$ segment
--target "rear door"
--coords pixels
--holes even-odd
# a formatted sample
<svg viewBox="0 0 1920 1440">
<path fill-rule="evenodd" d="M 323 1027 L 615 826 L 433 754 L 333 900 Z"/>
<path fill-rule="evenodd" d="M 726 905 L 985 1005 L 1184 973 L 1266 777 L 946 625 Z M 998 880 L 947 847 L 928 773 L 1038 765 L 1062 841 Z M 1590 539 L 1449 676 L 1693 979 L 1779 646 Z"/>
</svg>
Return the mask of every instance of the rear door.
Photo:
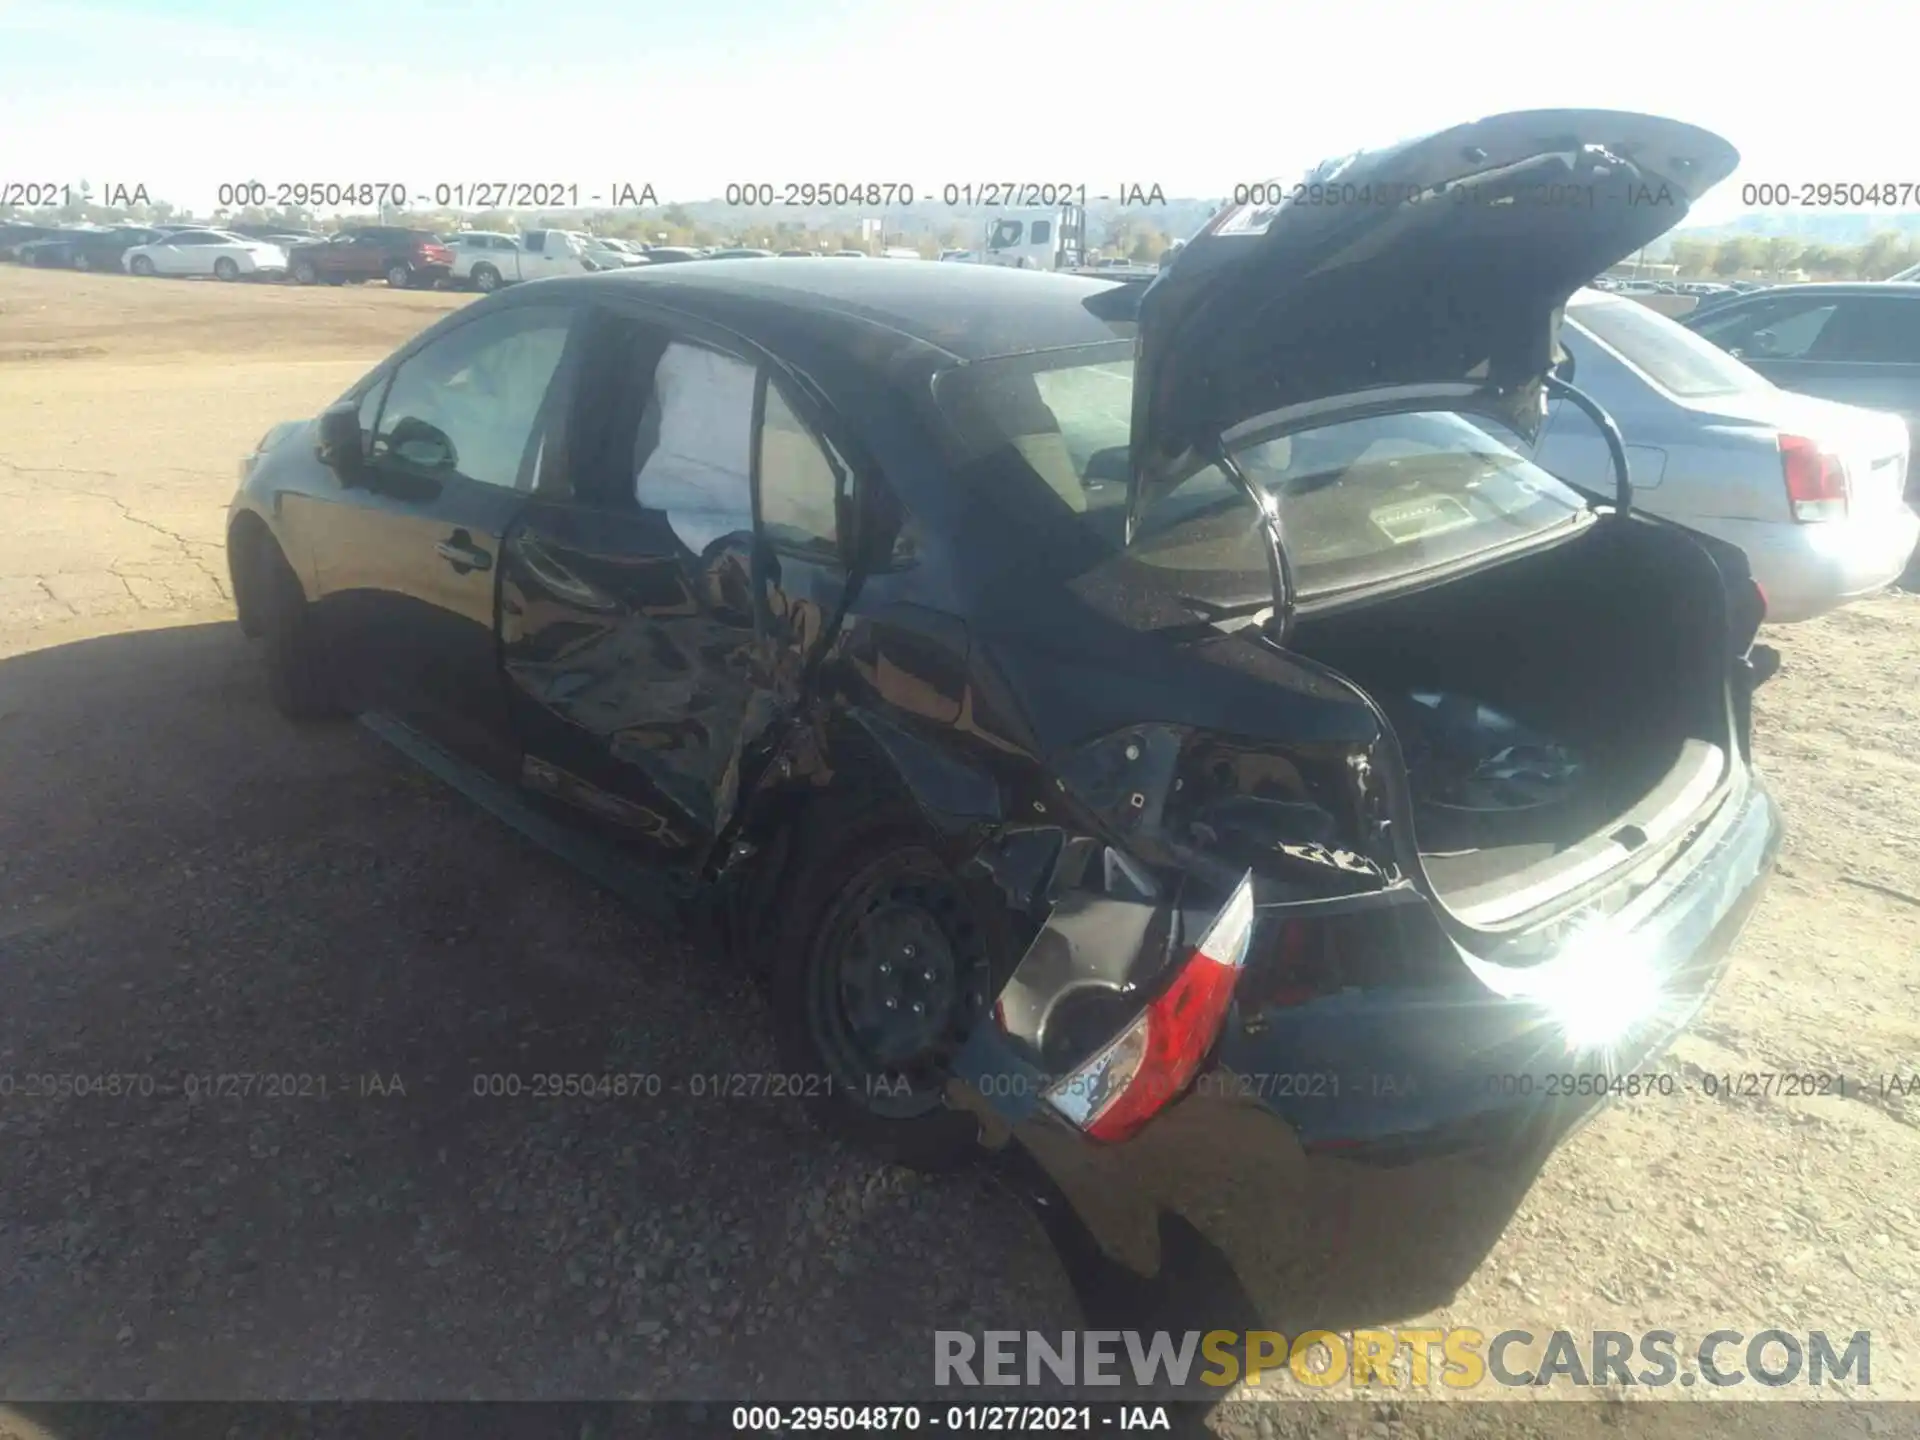
<svg viewBox="0 0 1920 1440">
<path fill-rule="evenodd" d="M 339 274 L 345 278 L 363 281 L 383 277 L 396 232 L 383 228 L 369 228 L 357 232 L 341 253 Z"/>
<path fill-rule="evenodd" d="M 210 269 L 210 261 L 206 261 L 206 247 L 212 244 L 212 237 L 203 234 L 190 233 L 172 236 L 150 252 L 156 272 L 163 275 L 180 276 L 196 274 L 202 262 Z"/>
<path fill-rule="evenodd" d="M 512 519 L 526 500 L 574 310 L 566 305 L 494 306 L 407 353 L 362 403 L 370 438 L 367 477 L 315 515 L 314 558 L 320 601 L 339 635 L 355 703 L 397 713 L 495 774 L 516 775 L 519 759 L 499 675 L 494 623 L 500 548 Z"/>
<path fill-rule="evenodd" d="M 521 260 L 521 278 L 529 280 L 556 274 L 576 272 L 581 269 L 571 238 L 559 230 L 535 230 L 526 232 L 523 242 Z"/>
<path fill-rule="evenodd" d="M 317 248 L 311 255 L 317 272 L 323 277 L 335 279 L 352 278 L 359 230 L 337 233 L 323 246 Z"/>
<path fill-rule="evenodd" d="M 845 586 L 836 529 L 839 464 L 814 412 L 805 411 L 757 359 L 720 338 L 611 309 L 597 313 L 583 342 L 578 398 L 553 460 L 507 544 L 501 615 L 504 667 L 526 752 L 525 783 L 597 817 L 647 857 L 683 873 L 698 871 L 800 700 L 809 664 L 837 622 Z"/>
<path fill-rule="evenodd" d="M 1903 415 L 1916 448 L 1920 448 L 1920 298 L 1902 294 L 1870 295 L 1826 292 L 1807 295 L 1781 294 L 1702 318 L 1695 327 L 1701 335 L 1732 353 L 1784 389 Z"/>
<path fill-rule="evenodd" d="M 1906 420 L 1914 447 L 1920 449 L 1920 298 L 1893 291 L 1884 295 L 1850 297 L 1841 302 L 1830 324 L 1824 329 L 1803 366 L 1810 374 L 1809 391 L 1875 409 L 1897 412 Z"/>
</svg>

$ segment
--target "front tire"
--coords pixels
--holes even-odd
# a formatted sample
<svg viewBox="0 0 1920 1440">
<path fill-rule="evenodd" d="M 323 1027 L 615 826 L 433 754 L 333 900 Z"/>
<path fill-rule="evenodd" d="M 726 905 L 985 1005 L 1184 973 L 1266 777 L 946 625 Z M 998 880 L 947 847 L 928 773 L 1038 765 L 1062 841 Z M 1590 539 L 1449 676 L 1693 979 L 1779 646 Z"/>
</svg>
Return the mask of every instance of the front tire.
<svg viewBox="0 0 1920 1440">
<path fill-rule="evenodd" d="M 994 963 L 1002 939 L 964 885 L 910 828 L 872 828 L 795 847 L 802 858 L 784 894 L 768 957 L 776 1036 L 785 1068 L 806 1078 L 812 1117 L 821 1128 L 884 1159 L 921 1170 L 944 1171 L 966 1164 L 978 1154 L 978 1122 L 971 1114 L 945 1106 L 942 1087 L 947 1063 L 992 1002 Z"/>
<path fill-rule="evenodd" d="M 213 274 L 221 281 L 230 283 L 239 280 L 239 269 L 237 263 L 231 257 L 221 257 L 216 260 Z"/>
<path fill-rule="evenodd" d="M 401 289 L 411 288 L 413 284 L 413 274 L 406 264 L 395 264 L 386 271 L 386 283 L 390 288 Z"/>
<path fill-rule="evenodd" d="M 295 262 L 292 268 L 293 277 L 298 284 L 310 286 L 316 284 L 319 278 L 316 266 L 309 260 L 300 260 Z"/>
<path fill-rule="evenodd" d="M 133 275 L 145 278 L 153 278 L 157 273 L 151 259 L 144 256 L 137 256 L 130 263 L 130 270 Z"/>
<path fill-rule="evenodd" d="M 85 251 L 75 251 L 71 263 L 74 270 L 84 272 L 92 270 L 91 262 Z"/>
<path fill-rule="evenodd" d="M 253 592 L 260 606 L 260 629 L 271 701 L 284 717 L 301 722 L 342 717 L 346 713 L 334 695 L 325 647 L 313 612 L 288 561 L 274 540 L 264 535 L 253 543 L 251 562 L 254 567 Z"/>
</svg>

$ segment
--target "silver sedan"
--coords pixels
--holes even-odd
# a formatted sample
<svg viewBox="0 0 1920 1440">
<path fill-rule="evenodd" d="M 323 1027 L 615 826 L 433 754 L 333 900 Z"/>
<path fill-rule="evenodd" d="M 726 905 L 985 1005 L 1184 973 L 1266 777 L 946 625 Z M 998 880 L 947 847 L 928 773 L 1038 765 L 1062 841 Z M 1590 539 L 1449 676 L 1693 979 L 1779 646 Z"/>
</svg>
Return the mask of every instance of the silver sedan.
<svg viewBox="0 0 1920 1440">
<path fill-rule="evenodd" d="M 1571 359 L 1571 380 L 1612 414 L 1626 443 L 1635 507 L 1740 545 L 1767 596 L 1769 621 L 1788 622 L 1812 618 L 1896 581 L 1920 542 L 1920 516 L 1903 501 L 1910 440 L 1901 417 L 1785 391 L 1692 332 L 1629 298 L 1583 289 L 1569 303 L 1560 337 Z M 1603 438 L 1583 413 L 1557 400 L 1533 456 L 1545 469 L 1583 488 L 1611 493 L 1612 474 Z"/>
</svg>

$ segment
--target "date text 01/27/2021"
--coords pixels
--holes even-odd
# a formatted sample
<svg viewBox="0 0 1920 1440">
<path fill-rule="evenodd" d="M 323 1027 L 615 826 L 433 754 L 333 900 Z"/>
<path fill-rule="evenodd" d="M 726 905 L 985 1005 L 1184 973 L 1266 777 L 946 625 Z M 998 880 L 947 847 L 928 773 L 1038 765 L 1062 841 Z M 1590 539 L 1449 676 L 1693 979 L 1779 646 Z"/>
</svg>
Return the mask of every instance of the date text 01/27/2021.
<svg viewBox="0 0 1920 1440">
<path fill-rule="evenodd" d="M 216 203 L 223 208 L 246 207 L 401 208 L 428 207 L 478 210 L 532 208 L 574 209 L 589 206 L 618 209 L 656 207 L 661 203 L 652 182 L 621 180 L 585 185 L 570 181 L 456 180 L 418 187 L 392 180 L 313 180 L 273 182 L 254 180 L 223 182 L 216 189 Z"/>
<path fill-rule="evenodd" d="M 1166 1405 L 1118 1403 L 1067 1405 L 986 1403 L 938 1406 L 896 1405 L 740 1405 L 732 1409 L 731 1426 L 735 1433 L 797 1433 L 863 1431 L 885 1433 L 994 1433 L 1018 1435 L 1045 1433 L 1167 1432 L 1173 1428 Z"/>
</svg>

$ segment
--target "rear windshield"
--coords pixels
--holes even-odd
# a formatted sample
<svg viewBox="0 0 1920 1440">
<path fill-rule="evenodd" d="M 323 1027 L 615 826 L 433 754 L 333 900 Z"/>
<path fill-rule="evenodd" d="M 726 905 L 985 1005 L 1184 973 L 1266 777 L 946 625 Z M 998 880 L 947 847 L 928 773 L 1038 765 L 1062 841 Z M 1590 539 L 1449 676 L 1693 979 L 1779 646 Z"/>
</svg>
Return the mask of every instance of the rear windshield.
<svg viewBox="0 0 1920 1440">
<path fill-rule="evenodd" d="M 1298 595 L 1304 598 L 1397 580 L 1507 546 L 1572 522 L 1588 508 L 1583 498 L 1525 458 L 1525 442 L 1490 421 L 1439 411 L 1345 420 L 1238 450 L 1235 458 L 1247 475 L 1275 497 Z M 935 386 L 939 403 L 973 456 L 1012 453 L 1027 482 L 1022 515 L 1008 515 L 1010 523 L 1027 524 L 1041 511 L 1098 541 L 1097 552 L 1122 561 L 1130 573 L 1119 582 L 1167 586 L 1217 605 L 1239 604 L 1271 594 L 1263 544 L 1251 504 L 1219 466 L 1201 467 L 1146 512 L 1130 547 L 1125 544 L 1126 476 L 1134 366 L 1127 348 L 1102 346 L 970 365 L 947 373 Z"/>
<path fill-rule="evenodd" d="M 1573 321 L 1660 388 L 1673 395 L 1686 398 L 1731 394 L 1764 386 L 1767 382 L 1750 368 L 1685 327 L 1635 301 L 1596 296 L 1575 296 L 1566 308 Z"/>
</svg>

